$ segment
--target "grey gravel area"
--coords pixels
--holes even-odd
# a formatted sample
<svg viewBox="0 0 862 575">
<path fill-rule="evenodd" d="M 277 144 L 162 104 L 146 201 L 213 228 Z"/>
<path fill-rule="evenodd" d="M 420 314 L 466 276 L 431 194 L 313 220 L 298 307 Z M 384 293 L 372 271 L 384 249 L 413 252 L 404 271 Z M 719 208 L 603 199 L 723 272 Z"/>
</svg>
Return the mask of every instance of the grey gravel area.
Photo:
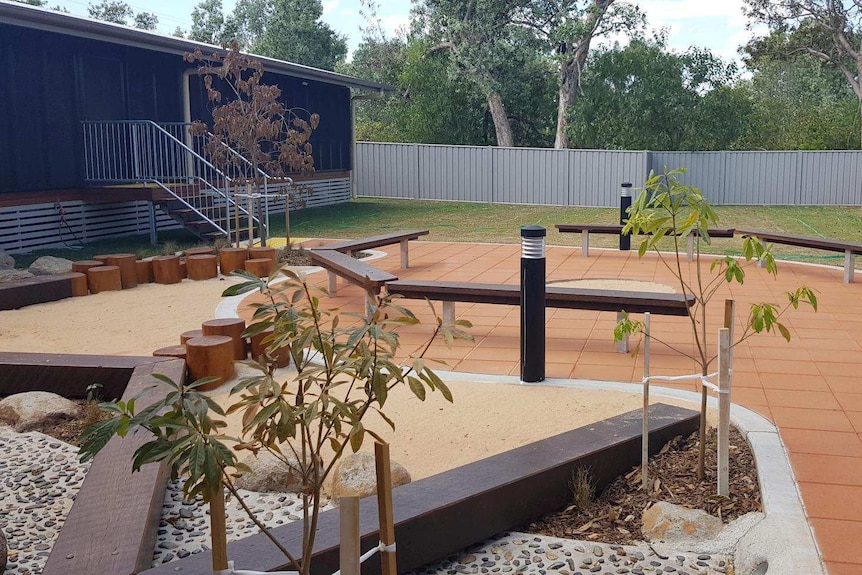
<svg viewBox="0 0 862 575">
<path fill-rule="evenodd" d="M 410 575 L 451 575 L 489 573 L 587 575 L 629 574 L 634 575 L 711 575 L 731 573 L 728 556 L 686 553 L 673 553 L 667 556 L 659 556 L 647 546 L 623 546 L 539 536 L 512 531 L 498 539 L 487 541 L 434 565 L 415 571 Z"/>
<path fill-rule="evenodd" d="M 182 491 L 180 482 L 171 482 L 167 488 L 153 561 L 153 567 L 208 550 L 210 542 L 209 509 L 200 499 L 190 502 L 183 501 Z M 259 520 L 270 529 L 290 522 L 302 519 L 302 497 L 287 493 L 260 493 L 243 490 L 238 491 Z M 248 517 L 246 513 L 233 497 L 226 502 L 227 528 L 227 541 L 233 541 L 258 533 L 259 529 Z M 322 510 L 329 509 L 332 505 L 326 505 Z"/>
<path fill-rule="evenodd" d="M 0 477 L 4 485 L 0 497 L 0 527 L 6 535 L 9 549 L 6 575 L 36 575 L 42 572 L 48 556 L 83 480 L 89 465 L 78 463 L 78 448 L 37 432 L 16 433 L 8 429 L 0 429 Z"/>
</svg>

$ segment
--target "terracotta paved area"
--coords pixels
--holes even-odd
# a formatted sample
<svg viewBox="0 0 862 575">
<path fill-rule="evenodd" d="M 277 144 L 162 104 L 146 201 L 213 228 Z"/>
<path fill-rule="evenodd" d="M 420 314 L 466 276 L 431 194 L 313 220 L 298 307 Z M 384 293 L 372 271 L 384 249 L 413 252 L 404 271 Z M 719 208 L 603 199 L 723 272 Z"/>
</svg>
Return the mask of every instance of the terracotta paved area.
<svg viewBox="0 0 862 575">
<path fill-rule="evenodd" d="M 761 269 L 748 268 L 745 286 L 723 286 L 716 296 L 707 322 L 713 335 L 722 323 L 724 297 L 737 298 L 737 333 L 748 312 L 748 304 L 755 301 L 785 302 L 784 292 L 804 284 L 815 289 L 821 306 L 816 315 L 808 308 L 791 311 L 782 319 L 793 335 L 790 344 L 778 335 L 757 335 L 736 347 L 733 400 L 770 418 L 780 429 L 802 491 L 804 501 L 825 560 L 832 575 L 862 574 L 862 557 L 857 550 L 862 537 L 862 283 L 843 285 L 841 269 L 826 269 L 781 262 L 777 280 Z M 547 309 L 547 377 L 592 379 L 629 382 L 641 380 L 642 359 L 615 353 L 611 333 L 616 320 L 614 313 Z M 390 248 L 387 257 L 372 263 L 403 278 L 519 284 L 520 246 L 504 245 L 410 242 L 411 269 L 400 271 L 397 245 Z M 456 342 L 454 349 L 433 345 L 427 357 L 446 360 L 446 368 L 464 372 L 519 375 L 519 310 L 514 307 L 479 304 L 456 304 L 456 316 L 473 322 L 474 343 Z M 547 257 L 548 281 L 588 278 L 621 278 L 647 280 L 673 285 L 673 278 L 653 253 L 639 260 L 636 253 L 595 250 L 585 259 L 577 248 L 549 247 Z M 689 352 L 694 350 L 687 318 L 653 316 L 653 336 Z M 424 301 L 404 300 L 424 323 L 401 331 L 404 348 L 410 351 L 424 343 L 432 330 L 432 317 Z M 654 374 L 677 375 L 696 372 L 691 360 L 654 344 L 652 366 Z M 341 283 L 332 304 L 357 312 L 362 308 L 362 290 Z M 696 391 L 695 383 L 667 384 Z M 325 273 L 310 276 L 323 285 Z M 242 315 L 251 316 L 246 305 Z"/>
</svg>

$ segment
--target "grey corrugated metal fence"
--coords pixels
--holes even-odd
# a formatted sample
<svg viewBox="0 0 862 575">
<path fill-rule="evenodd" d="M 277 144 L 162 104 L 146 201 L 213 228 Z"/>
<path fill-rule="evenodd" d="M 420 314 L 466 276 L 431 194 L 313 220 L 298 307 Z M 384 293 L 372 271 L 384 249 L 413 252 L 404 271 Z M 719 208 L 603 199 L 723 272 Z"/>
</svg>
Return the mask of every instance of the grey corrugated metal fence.
<svg viewBox="0 0 862 575">
<path fill-rule="evenodd" d="M 613 207 L 618 205 L 619 183 L 629 181 L 640 186 L 651 169 L 659 172 L 664 168 L 689 167 L 685 181 L 702 189 L 709 200 L 716 205 L 862 205 L 862 151 L 668 152 L 591 150 L 567 150 L 375 143 L 357 143 L 356 163 L 356 192 L 359 196 L 551 205 Z"/>
</svg>

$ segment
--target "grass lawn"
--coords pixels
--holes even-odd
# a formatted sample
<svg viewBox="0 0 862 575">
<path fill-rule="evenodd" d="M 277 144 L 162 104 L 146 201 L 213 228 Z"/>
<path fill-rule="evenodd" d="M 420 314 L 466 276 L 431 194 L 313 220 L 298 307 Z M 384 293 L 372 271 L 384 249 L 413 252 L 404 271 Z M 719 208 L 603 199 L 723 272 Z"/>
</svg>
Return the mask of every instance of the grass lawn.
<svg viewBox="0 0 862 575">
<path fill-rule="evenodd" d="M 300 237 L 354 238 L 401 229 L 421 228 L 430 230 L 430 235 L 422 239 L 434 241 L 505 243 L 520 243 L 519 228 L 524 225 L 537 224 L 548 228 L 548 244 L 580 246 L 580 234 L 559 234 L 554 228 L 555 223 L 614 223 L 618 221 L 618 209 L 511 205 L 409 200 L 360 199 L 349 204 L 309 209 L 293 213 L 291 217 L 292 236 Z M 717 208 L 720 220 L 718 227 L 749 228 L 802 235 L 862 242 L 862 207 L 799 207 L 730 206 Z M 777 255 L 791 259 L 840 264 L 844 255 L 776 245 L 773 250 Z M 740 239 L 715 239 L 706 251 L 717 253 L 733 252 L 739 249 Z M 617 237 L 596 235 L 591 237 L 591 246 L 612 247 L 618 245 Z M 284 235 L 284 219 L 279 215 L 271 219 L 272 235 Z"/>
<path fill-rule="evenodd" d="M 302 210 L 291 214 L 292 237 L 354 238 L 403 229 L 430 229 L 429 241 L 502 243 L 520 243 L 519 228 L 524 225 L 537 224 L 548 228 L 548 244 L 580 246 L 580 234 L 560 234 L 554 228 L 555 223 L 615 223 L 618 217 L 618 209 L 512 205 L 408 200 L 360 199 L 346 204 Z M 717 208 L 721 227 L 748 228 L 862 242 L 862 207 L 768 207 L 733 206 Z M 148 236 L 133 236 L 95 242 L 80 249 L 52 249 L 16 255 L 17 267 L 25 267 L 37 257 L 48 254 L 75 260 L 87 259 L 99 253 L 134 253 L 141 257 L 169 253 L 201 243 L 196 237 L 184 230 L 159 233 L 160 246 L 149 246 Z M 840 265 L 844 254 L 832 254 L 779 245 L 773 251 L 780 257 Z M 716 239 L 706 251 L 717 253 L 734 252 L 740 246 L 739 239 Z M 616 237 L 596 235 L 591 238 L 591 246 L 612 247 L 618 244 Z M 280 213 L 270 217 L 273 236 L 284 236 L 284 218 Z M 857 258 L 857 265 L 862 266 L 862 258 Z"/>
</svg>

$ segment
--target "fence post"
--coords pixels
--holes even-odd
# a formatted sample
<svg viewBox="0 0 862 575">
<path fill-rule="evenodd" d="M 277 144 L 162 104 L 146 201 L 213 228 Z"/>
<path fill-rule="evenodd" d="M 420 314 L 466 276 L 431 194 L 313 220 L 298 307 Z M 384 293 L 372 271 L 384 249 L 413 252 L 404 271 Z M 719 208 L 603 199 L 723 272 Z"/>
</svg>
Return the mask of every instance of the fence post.
<svg viewBox="0 0 862 575">
<path fill-rule="evenodd" d="M 644 312 L 644 358 L 643 381 L 643 399 L 642 432 L 642 488 L 646 491 L 649 485 L 648 472 L 649 448 L 649 420 L 650 356 L 651 331 L 650 330 L 650 312 Z"/>
</svg>

